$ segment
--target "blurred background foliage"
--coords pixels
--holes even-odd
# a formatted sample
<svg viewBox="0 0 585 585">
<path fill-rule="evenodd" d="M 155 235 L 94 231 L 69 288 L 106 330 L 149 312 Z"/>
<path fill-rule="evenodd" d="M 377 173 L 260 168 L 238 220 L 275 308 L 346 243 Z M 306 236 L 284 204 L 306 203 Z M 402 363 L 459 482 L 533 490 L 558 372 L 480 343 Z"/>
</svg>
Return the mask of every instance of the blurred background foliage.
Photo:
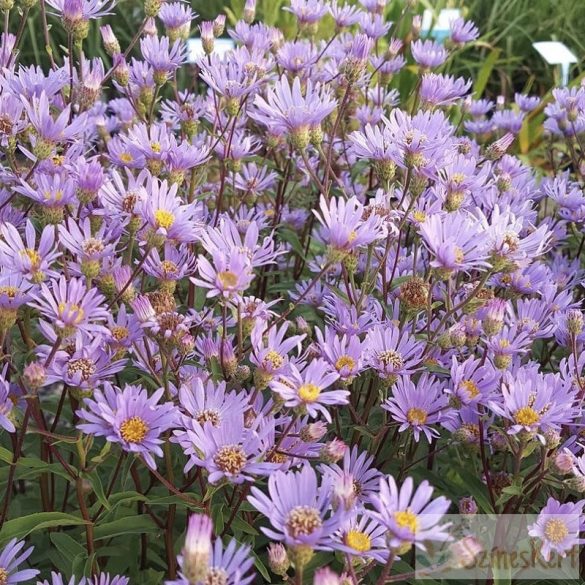
<svg viewBox="0 0 585 585">
<path fill-rule="evenodd" d="M 585 0 L 420 0 L 414 12 L 421 13 L 426 8 L 431 8 L 437 15 L 442 8 L 460 8 L 466 18 L 473 20 L 479 27 L 482 35 L 476 44 L 457 55 L 451 64 L 449 73 L 466 76 L 478 80 L 487 95 L 512 97 L 515 91 L 529 91 L 543 96 L 558 80 L 558 71 L 545 63 L 532 47 L 533 41 L 556 40 L 565 42 L 580 59 L 585 55 L 585 37 L 582 33 L 585 22 Z M 48 63 L 43 37 L 40 9 L 38 4 L 28 13 L 21 58 L 23 64 L 39 63 L 46 67 Z M 120 0 L 115 15 L 104 20 L 112 24 L 123 48 L 128 44 L 142 21 L 143 14 L 142 3 L 138 0 Z M 293 15 L 282 10 L 290 0 L 257 0 L 257 19 L 280 27 L 288 37 L 294 36 L 296 29 Z M 240 17 L 243 10 L 244 0 L 192 0 L 193 7 L 203 20 L 213 19 L 218 13 L 226 12 L 230 26 Z M 58 55 L 66 53 L 66 36 L 57 19 L 50 14 L 51 9 L 47 6 L 53 53 Z M 86 55 L 107 58 L 102 48 L 98 24 L 92 21 L 90 35 L 85 44 Z M 388 20 L 396 20 L 406 0 L 389 0 L 386 10 Z M 333 23 L 329 17 L 322 24 L 319 33 L 320 38 L 329 38 L 333 33 Z M 10 29 L 14 32 L 19 24 L 17 15 L 11 15 Z M 583 65 L 581 61 L 573 68 L 572 77 L 580 76 Z M 192 33 L 193 37 L 198 34 L 196 21 Z M 409 27 L 409 21 L 403 21 L 403 27 Z M 346 0 L 356 4 L 358 0 Z"/>
</svg>

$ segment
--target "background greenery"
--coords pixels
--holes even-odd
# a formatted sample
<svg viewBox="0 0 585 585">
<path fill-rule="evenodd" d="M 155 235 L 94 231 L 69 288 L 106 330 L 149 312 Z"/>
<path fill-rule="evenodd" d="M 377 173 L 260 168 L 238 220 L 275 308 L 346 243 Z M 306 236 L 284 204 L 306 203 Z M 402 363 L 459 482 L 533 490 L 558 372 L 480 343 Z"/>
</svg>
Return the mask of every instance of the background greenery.
<svg viewBox="0 0 585 585">
<path fill-rule="evenodd" d="M 451 72 L 477 79 L 487 60 L 490 65 L 490 74 L 486 82 L 486 93 L 492 97 L 500 94 L 511 97 L 515 91 L 528 91 L 543 95 L 555 84 L 557 71 L 544 63 L 531 46 L 534 41 L 559 40 L 565 42 L 581 58 L 585 53 L 585 37 L 582 33 L 585 22 L 585 1 L 581 0 L 440 0 L 420 0 L 416 11 L 422 14 L 423 8 L 430 8 L 437 12 L 446 7 L 462 9 L 465 16 L 477 23 L 482 35 L 476 45 L 460 54 L 452 65 Z M 44 45 L 39 5 L 30 11 L 27 20 L 21 62 L 47 65 L 48 61 Z M 142 20 L 143 10 L 141 0 L 120 0 L 115 19 L 110 19 L 123 47 L 128 43 Z M 289 0 L 258 0 L 257 19 L 272 25 L 277 25 L 289 33 L 295 30 L 294 16 L 282 10 Z M 192 0 L 192 6 L 202 19 L 213 19 L 219 12 L 225 12 L 231 24 L 241 16 L 244 0 Z M 57 18 L 48 15 L 54 54 L 63 54 L 66 38 Z M 105 57 L 101 44 L 98 25 L 94 21 L 86 47 L 86 55 Z M 401 11 L 405 0 L 389 0 L 387 8 L 388 19 L 395 19 Z M 576 76 L 581 73 L 583 63 L 577 63 L 571 75 Z M 12 16 L 11 29 L 17 29 L 18 19 Z M 324 26 L 322 36 L 327 36 L 328 30 Z M 358 0 L 347 0 L 356 4 Z"/>
</svg>

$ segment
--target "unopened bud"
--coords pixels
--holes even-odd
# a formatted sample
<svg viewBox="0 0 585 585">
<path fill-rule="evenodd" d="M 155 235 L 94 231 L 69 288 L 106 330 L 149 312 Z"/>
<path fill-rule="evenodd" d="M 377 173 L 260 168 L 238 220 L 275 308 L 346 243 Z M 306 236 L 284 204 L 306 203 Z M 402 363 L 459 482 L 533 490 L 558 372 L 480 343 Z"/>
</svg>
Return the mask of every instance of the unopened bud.
<svg viewBox="0 0 585 585">
<path fill-rule="evenodd" d="M 347 445 L 341 440 L 336 438 L 329 442 L 324 445 L 320 452 L 320 456 L 324 462 L 332 464 L 340 460 L 344 455 L 347 449 Z"/>
<path fill-rule="evenodd" d="M 276 574 L 284 577 L 286 574 L 290 566 L 290 560 L 284 546 L 279 543 L 270 543 L 268 550 L 268 560 L 270 569 Z"/>
</svg>

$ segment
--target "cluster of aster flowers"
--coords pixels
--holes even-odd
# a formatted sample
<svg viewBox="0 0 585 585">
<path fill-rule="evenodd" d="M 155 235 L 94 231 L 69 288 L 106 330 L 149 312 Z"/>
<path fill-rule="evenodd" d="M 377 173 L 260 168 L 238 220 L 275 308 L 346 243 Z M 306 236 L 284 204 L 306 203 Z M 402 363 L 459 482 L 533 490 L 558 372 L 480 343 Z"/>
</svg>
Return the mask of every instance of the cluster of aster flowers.
<svg viewBox="0 0 585 585">
<path fill-rule="evenodd" d="M 585 456 L 581 440 L 585 378 L 582 253 L 585 240 L 585 87 L 557 88 L 547 100 L 521 94 L 492 101 L 472 94 L 472 81 L 446 74 L 451 61 L 480 35 L 473 22 L 456 19 L 444 44 L 420 37 L 421 19 L 415 2 L 402 2 L 399 20 L 390 23 L 385 0 L 292 0 L 285 8 L 297 21 L 293 38 L 257 20 L 255 1 L 247 0 L 241 18 L 197 22 L 203 55 L 188 63 L 187 40 L 197 16 L 186 3 L 147 0 L 135 37 L 122 48 L 111 25 L 101 26 L 102 57 L 85 54 L 86 39 L 116 7 L 108 0 L 47 0 L 38 17 L 47 37 L 60 26 L 69 40 L 67 55 L 49 54 L 50 69 L 19 63 L 19 45 L 32 2 L 5 3 L 6 22 L 21 19 L 17 34 L 0 36 L 0 458 L 3 462 L 0 519 L 0 585 L 30 582 L 51 585 L 126 585 L 130 583 L 220 585 L 284 581 L 322 585 L 352 585 L 411 580 L 415 551 L 452 541 L 446 513 L 538 513 L 528 530 L 546 561 L 581 543 Z M 534 157 L 516 157 L 519 133 L 544 117 Z M 226 33 L 236 48 L 219 56 L 214 43 Z"/>
</svg>

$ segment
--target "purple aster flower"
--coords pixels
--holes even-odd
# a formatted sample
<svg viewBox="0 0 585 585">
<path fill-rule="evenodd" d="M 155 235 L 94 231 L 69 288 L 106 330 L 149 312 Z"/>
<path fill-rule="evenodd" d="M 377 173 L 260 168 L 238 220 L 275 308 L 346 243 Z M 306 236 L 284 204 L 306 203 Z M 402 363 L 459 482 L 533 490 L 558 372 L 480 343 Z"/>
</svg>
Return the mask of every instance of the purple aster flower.
<svg viewBox="0 0 585 585">
<path fill-rule="evenodd" d="M 541 99 L 537 96 L 529 96 L 518 93 L 515 93 L 514 98 L 515 103 L 517 104 L 521 111 L 527 113 L 532 111 L 538 107 L 541 103 Z"/>
<path fill-rule="evenodd" d="M 18 541 L 13 537 L 7 544 L 0 553 L 0 576 L 5 585 L 11 585 L 22 582 L 29 581 L 38 575 L 39 571 L 35 569 L 30 569 L 18 570 L 18 566 L 24 562 L 32 554 L 34 547 L 30 547 L 23 551 L 25 544 L 24 540 Z"/>
<path fill-rule="evenodd" d="M 545 561 L 549 562 L 552 552 L 564 558 L 568 551 L 584 543 L 583 539 L 579 537 L 585 527 L 582 518 L 583 508 L 585 504 L 585 499 L 575 503 L 571 502 L 562 503 L 550 496 L 545 506 L 540 512 L 536 521 L 527 527 L 529 536 L 540 539 L 541 544 L 540 553 Z"/>
<path fill-rule="evenodd" d="M 495 112 L 491 119 L 491 123 L 498 129 L 507 131 L 517 135 L 521 130 L 525 115 L 523 112 L 516 112 L 512 110 L 501 110 Z"/>
<path fill-rule="evenodd" d="M 462 45 L 475 40 L 479 37 L 479 30 L 472 21 L 466 21 L 462 18 L 457 18 L 450 22 L 450 40 L 456 45 Z"/>
<path fill-rule="evenodd" d="M 375 41 L 385 36 L 392 26 L 392 22 L 386 21 L 382 14 L 360 13 L 359 26 L 361 28 L 362 32 Z"/>
<path fill-rule="evenodd" d="M 351 151 L 358 159 L 365 158 L 371 160 L 379 178 L 385 180 L 390 180 L 393 178 L 396 166 L 395 161 L 400 158 L 401 154 L 390 131 L 385 127 L 367 124 L 363 130 L 352 132 L 349 137 L 351 144 Z"/>
<path fill-rule="evenodd" d="M 59 573 L 51 572 L 51 580 L 46 580 L 37 582 L 37 585 L 128 585 L 129 581 L 129 578 L 117 575 L 112 577 L 109 573 L 102 573 L 98 576 L 91 578 L 84 577 L 78 578 L 74 575 L 68 580 Z"/>
<path fill-rule="evenodd" d="M 174 290 L 174 283 L 194 273 L 195 272 L 196 262 L 195 258 L 187 248 L 183 247 L 176 247 L 166 243 L 164 249 L 164 260 L 158 250 L 154 249 L 150 254 L 144 264 L 144 271 L 151 276 L 160 280 L 162 284 L 170 289 Z"/>
<path fill-rule="evenodd" d="M 111 10 L 116 4 L 115 0 L 47 0 L 47 3 L 59 12 L 66 19 L 75 13 L 79 13 L 79 19 L 86 21 L 92 19 L 97 19 L 112 14 Z"/>
<path fill-rule="evenodd" d="M 484 270 L 490 266 L 486 259 L 488 255 L 486 248 L 486 233 L 480 229 L 480 224 L 472 215 L 461 213 L 450 213 L 443 215 L 437 214 L 429 216 L 419 227 L 420 233 L 426 246 L 433 257 L 430 264 L 438 273 L 442 277 L 447 277 L 454 272 L 473 270 Z"/>
<path fill-rule="evenodd" d="M 311 418 L 315 418 L 321 413 L 327 421 L 331 422 L 331 416 L 326 407 L 347 404 L 349 392 L 345 390 L 325 390 L 339 378 L 339 374 L 332 371 L 328 363 L 320 358 L 312 361 L 301 371 L 295 364 L 290 363 L 290 372 L 283 380 L 273 380 L 270 384 L 270 388 L 281 397 L 286 407 L 299 408 L 307 413 Z"/>
<path fill-rule="evenodd" d="M 59 280 L 50 280 L 50 287 L 43 283 L 39 292 L 34 296 L 35 302 L 31 304 L 40 311 L 42 315 L 48 319 L 47 325 L 55 328 L 64 337 L 68 337 L 77 331 L 88 332 L 103 332 L 105 328 L 97 323 L 107 319 L 108 313 L 103 304 L 105 298 L 94 287 L 88 291 L 85 285 L 80 279 L 72 278 L 68 280 L 62 275 Z"/>
<path fill-rule="evenodd" d="M 419 93 L 422 102 L 432 107 L 437 106 L 446 106 L 454 104 L 468 93 L 472 86 L 472 82 L 461 77 L 456 79 L 453 76 L 430 73 L 426 73 L 422 77 Z"/>
<path fill-rule="evenodd" d="M 243 165 L 236 176 L 235 183 L 235 188 L 244 192 L 244 198 L 247 195 L 256 196 L 274 187 L 277 176 L 274 172 L 269 170 L 267 166 L 258 166 L 252 162 Z"/>
<path fill-rule="evenodd" d="M 226 298 L 243 293 L 249 286 L 254 277 L 248 254 L 233 247 L 229 252 L 223 252 L 217 249 L 211 251 L 213 264 L 202 255 L 198 256 L 197 267 L 200 278 L 193 277 L 189 279 L 195 284 L 204 288 L 210 289 L 206 296 L 209 298 L 220 295 Z"/>
<path fill-rule="evenodd" d="M 489 364 L 481 365 L 480 359 L 475 359 L 471 357 L 460 363 L 454 355 L 452 358 L 450 373 L 452 387 L 445 390 L 452 396 L 450 402 L 453 407 L 458 408 L 462 405 L 467 406 L 471 404 L 485 403 L 493 394 L 496 388 L 499 377 L 496 371 Z"/>
<path fill-rule="evenodd" d="M 189 563 L 185 554 L 177 558 L 182 569 L 177 580 L 165 581 L 165 585 L 190 585 L 194 583 L 210 583 L 241 585 L 248 585 L 256 578 L 253 571 L 254 557 L 251 553 L 250 545 L 239 545 L 236 540 L 231 540 L 225 548 L 219 537 L 211 549 L 207 566 L 201 579 L 191 579 Z"/>
<path fill-rule="evenodd" d="M 178 187 L 177 183 L 169 186 L 166 180 L 161 182 L 153 177 L 149 182 L 147 187 L 148 197 L 138 202 L 137 211 L 146 223 L 147 237 L 159 239 L 164 243 L 167 239 L 183 243 L 194 242 L 200 230 L 201 224 L 200 212 L 196 204 L 184 204 L 183 200 L 177 195 Z"/>
<path fill-rule="evenodd" d="M 300 25 L 311 25 L 317 23 L 328 11 L 328 5 L 320 0 L 290 0 L 290 7 L 283 7 L 283 10 L 293 13 L 296 17 Z"/>
<path fill-rule="evenodd" d="M 23 182 L 19 185 L 14 186 L 14 190 L 33 200 L 42 207 L 43 215 L 47 222 L 55 224 L 62 222 L 64 210 L 67 205 L 77 203 L 76 195 L 77 187 L 76 181 L 64 174 L 58 173 L 51 175 L 38 172 L 34 176 L 34 183 Z"/>
<path fill-rule="evenodd" d="M 414 60 L 425 69 L 431 69 L 436 68 L 443 64 L 447 59 L 448 53 L 444 46 L 432 40 L 417 40 L 411 44 L 411 50 Z"/>
<path fill-rule="evenodd" d="M 106 383 L 103 391 L 95 390 L 93 399 L 86 397 L 83 408 L 76 413 L 83 422 L 76 427 L 88 434 L 105 437 L 107 441 L 118 443 L 124 451 L 140 455 L 149 467 L 156 468 L 154 456 L 163 457 L 163 452 L 160 446 L 163 442 L 161 435 L 176 425 L 176 407 L 170 402 L 158 404 L 164 393 L 163 387 L 148 397 L 147 391 L 140 386 L 134 385 L 127 385 L 121 390 L 110 384 Z"/>
<path fill-rule="evenodd" d="M 183 449 L 189 460 L 185 466 L 185 472 L 189 471 L 193 466 L 201 467 L 207 470 L 209 483 L 215 484 L 223 480 L 236 484 L 240 484 L 246 481 L 252 481 L 255 476 L 269 475 L 276 469 L 275 464 L 262 461 L 263 449 L 262 439 L 266 429 L 245 426 L 243 413 L 238 415 L 234 412 L 219 426 L 215 426 L 212 419 L 200 424 L 194 424 L 183 433 L 176 435 L 176 439 Z"/>
<path fill-rule="evenodd" d="M 414 436 L 414 440 L 418 442 L 422 432 L 430 443 L 434 437 L 439 436 L 439 432 L 431 426 L 444 421 L 450 417 L 448 405 L 448 396 L 444 393 L 442 382 L 424 372 L 415 385 L 410 378 L 400 377 L 392 389 L 392 396 L 382 404 L 382 408 L 390 412 L 392 418 L 400 424 L 399 432 L 411 429 Z"/>
<path fill-rule="evenodd" d="M 349 4 L 339 4 L 337 0 L 333 0 L 329 6 L 329 11 L 335 22 L 337 28 L 343 28 L 351 26 L 358 23 L 361 12 L 357 7 Z"/>
<path fill-rule="evenodd" d="M 336 464 L 318 466 L 320 471 L 325 476 L 329 477 L 333 485 L 339 482 L 345 476 L 349 476 L 352 482 L 353 494 L 357 503 L 361 505 L 371 502 L 372 497 L 377 491 L 381 474 L 373 465 L 375 459 L 366 452 L 360 452 L 355 445 L 351 450 L 346 450 L 343 457 L 343 467 Z"/>
<path fill-rule="evenodd" d="M 366 364 L 375 370 L 380 377 L 389 385 L 393 384 L 399 376 L 413 373 L 419 363 L 424 344 L 416 341 L 413 336 L 401 330 L 392 324 L 388 323 L 384 325 L 377 325 L 369 331 L 365 341 L 364 353 Z"/>
<path fill-rule="evenodd" d="M 33 155 L 40 160 L 44 160 L 52 154 L 57 143 L 72 141 L 82 133 L 86 124 L 86 119 L 83 113 L 71 118 L 69 105 L 64 108 L 55 120 L 52 115 L 47 94 L 43 91 L 40 96 L 32 95 L 29 100 L 22 95 L 21 99 L 31 124 L 35 131 L 34 135 L 30 135 L 33 146 Z"/>
<path fill-rule="evenodd" d="M 336 107 L 336 101 L 330 96 L 329 92 L 318 83 L 314 85 L 311 80 L 307 80 L 304 95 L 301 89 L 301 80 L 296 76 L 291 87 L 287 78 L 284 76 L 268 90 L 266 99 L 258 95 L 255 99 L 254 103 L 256 110 L 250 112 L 250 116 L 270 129 L 274 128 L 282 133 L 291 134 L 294 145 L 298 148 L 305 148 L 309 141 L 309 130 L 319 125 Z"/>
<path fill-rule="evenodd" d="M 47 371 L 46 383 L 50 383 L 58 381 L 62 381 L 72 387 L 84 390 L 92 390 L 102 382 L 123 369 L 126 364 L 126 360 L 113 360 L 112 355 L 104 349 L 102 338 L 98 335 L 89 342 L 81 336 L 77 337 L 74 349 L 67 351 L 58 350 Z M 46 360 L 51 351 L 51 346 L 39 346 L 37 354 Z"/>
<path fill-rule="evenodd" d="M 387 528 L 367 513 L 359 513 L 347 520 L 343 525 L 335 534 L 333 538 L 335 542 L 334 548 L 352 556 L 368 560 L 372 559 L 380 563 L 384 563 L 388 560 L 389 552 L 386 540 Z M 377 478 L 376 485 L 380 482 Z"/>
<path fill-rule="evenodd" d="M 316 217 L 322 225 L 320 236 L 323 240 L 333 251 L 352 252 L 359 248 L 370 244 L 378 239 L 385 237 L 380 217 L 372 213 L 368 218 L 364 219 L 364 208 L 355 196 L 346 201 L 342 198 L 332 198 L 328 204 L 323 195 L 320 200 L 320 212 L 314 211 Z"/>
<path fill-rule="evenodd" d="M 399 489 L 393 477 L 389 475 L 384 478 L 380 478 L 380 488 L 379 495 L 373 495 L 373 506 L 375 511 L 370 514 L 387 528 L 387 545 L 398 554 L 405 554 L 414 546 L 426 551 L 425 541 L 433 541 L 444 542 L 451 539 L 447 531 L 449 524 L 440 524 L 442 518 L 446 513 L 451 503 L 443 495 L 431 501 L 432 494 L 434 490 L 425 479 L 415 491 L 413 479 L 409 476 Z"/>
<path fill-rule="evenodd" d="M 318 486 L 317 474 L 308 464 L 298 472 L 287 472 L 277 471 L 268 478 L 268 495 L 264 494 L 258 487 L 252 487 L 248 502 L 269 520 L 271 528 L 260 528 L 271 539 L 283 542 L 294 551 L 330 550 L 332 546 L 331 537 L 343 520 L 345 514 L 341 508 L 336 511 L 331 511 L 331 485 L 328 479 L 322 478 L 321 486 Z"/>
<path fill-rule="evenodd" d="M 490 401 L 489 408 L 509 422 L 507 432 L 512 435 L 524 431 L 536 434 L 544 444 L 544 434 L 548 431 L 560 431 L 562 425 L 571 423 L 578 413 L 575 390 L 570 382 L 563 380 L 559 374 L 547 374 L 539 373 L 535 368 L 523 367 L 513 373 L 506 374 L 501 389 L 501 395 Z"/>
<path fill-rule="evenodd" d="M 289 324 L 285 322 L 280 328 L 273 327 L 269 330 L 265 340 L 263 335 L 265 327 L 262 322 L 259 327 L 252 330 L 251 338 L 252 344 L 252 353 L 249 360 L 256 368 L 254 379 L 257 388 L 263 389 L 276 377 L 290 373 L 288 354 L 297 347 L 297 353 L 300 352 L 302 341 L 307 335 L 292 335 L 285 339 Z"/>
<path fill-rule="evenodd" d="M 152 67 L 154 74 L 154 79 L 159 85 L 165 83 L 169 78 L 186 60 L 186 44 L 180 39 L 176 40 L 171 44 L 168 37 L 146 36 L 141 39 L 140 44 L 141 53 L 145 61 Z"/>
<path fill-rule="evenodd" d="M 174 42 L 178 39 L 186 40 L 190 32 L 190 24 L 193 19 L 197 18 L 197 14 L 188 6 L 180 2 L 164 2 L 161 7 L 158 16 L 163 24 L 170 41 Z"/>
<path fill-rule="evenodd" d="M 48 277 L 55 277 L 59 274 L 50 267 L 61 254 L 55 249 L 55 229 L 51 226 L 47 226 L 42 230 L 37 249 L 36 240 L 36 231 L 32 222 L 27 220 L 24 232 L 26 244 L 15 226 L 10 223 L 4 223 L 0 229 L 3 239 L 0 243 L 0 257 L 4 266 L 10 266 L 10 270 L 21 274 L 34 283 L 40 283 Z"/>
<path fill-rule="evenodd" d="M 341 380 L 345 382 L 349 383 L 363 370 L 362 359 L 362 343 L 357 336 L 353 335 L 352 336 L 344 335 L 340 337 L 333 328 L 325 327 L 325 336 L 319 328 L 315 330 L 316 339 L 322 356 L 339 374 Z"/>
</svg>

